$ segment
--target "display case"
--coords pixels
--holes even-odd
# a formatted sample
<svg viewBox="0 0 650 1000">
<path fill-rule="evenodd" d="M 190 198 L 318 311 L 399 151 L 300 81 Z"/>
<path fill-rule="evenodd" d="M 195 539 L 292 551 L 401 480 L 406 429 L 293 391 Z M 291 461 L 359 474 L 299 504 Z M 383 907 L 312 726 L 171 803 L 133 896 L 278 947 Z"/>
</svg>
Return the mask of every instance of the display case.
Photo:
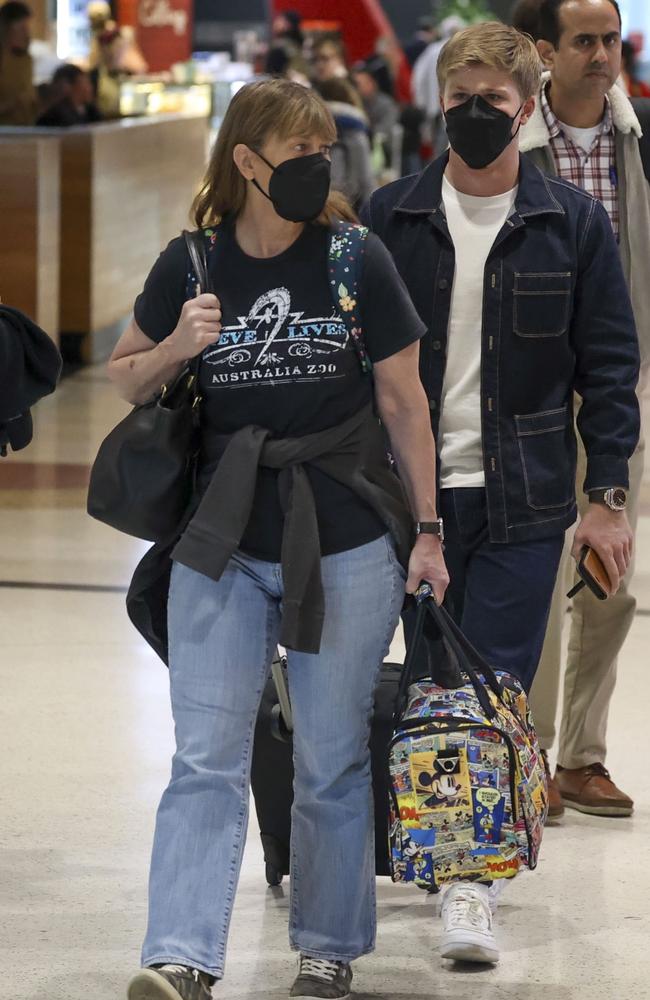
<svg viewBox="0 0 650 1000">
<path fill-rule="evenodd" d="M 166 80 L 130 78 L 120 83 L 119 109 L 121 117 L 145 116 L 176 113 L 202 115 L 207 118 L 212 117 L 213 97 L 211 83 L 201 83 L 179 84 Z"/>
</svg>

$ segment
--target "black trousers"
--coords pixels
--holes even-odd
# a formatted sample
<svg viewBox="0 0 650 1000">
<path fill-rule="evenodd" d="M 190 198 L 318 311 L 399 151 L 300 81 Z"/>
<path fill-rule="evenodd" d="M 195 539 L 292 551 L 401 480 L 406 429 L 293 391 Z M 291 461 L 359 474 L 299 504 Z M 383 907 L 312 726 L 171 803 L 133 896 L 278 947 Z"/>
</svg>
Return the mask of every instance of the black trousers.
<svg viewBox="0 0 650 1000">
<path fill-rule="evenodd" d="M 524 542 L 497 544 L 489 540 L 486 496 L 483 488 L 442 489 L 438 508 L 445 524 L 445 557 L 450 576 L 447 603 L 448 609 L 467 637 L 487 662 L 495 668 L 508 671 L 519 679 L 526 691 L 530 690 L 541 656 L 552 596 L 563 546 L 564 532 L 556 533 L 546 538 Z M 449 672 L 449 662 L 432 622 L 426 624 L 425 637 L 417 663 L 416 676 L 432 675 L 439 683 L 454 682 Z M 413 634 L 414 612 L 412 606 L 403 615 L 407 646 Z"/>
</svg>

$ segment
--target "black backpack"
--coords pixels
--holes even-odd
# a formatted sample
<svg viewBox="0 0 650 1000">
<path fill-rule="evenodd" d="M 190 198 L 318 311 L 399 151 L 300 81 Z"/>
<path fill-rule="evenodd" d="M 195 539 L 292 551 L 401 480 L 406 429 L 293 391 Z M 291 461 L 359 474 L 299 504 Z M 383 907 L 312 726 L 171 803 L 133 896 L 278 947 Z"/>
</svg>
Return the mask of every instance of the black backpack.
<svg viewBox="0 0 650 1000">
<path fill-rule="evenodd" d="M 48 335 L 20 310 L 0 304 L 0 456 L 6 456 L 9 447 L 16 451 L 26 447 L 32 439 L 32 429 L 31 408 L 38 400 L 54 391 L 61 373 L 62 363 L 58 349 Z"/>
</svg>

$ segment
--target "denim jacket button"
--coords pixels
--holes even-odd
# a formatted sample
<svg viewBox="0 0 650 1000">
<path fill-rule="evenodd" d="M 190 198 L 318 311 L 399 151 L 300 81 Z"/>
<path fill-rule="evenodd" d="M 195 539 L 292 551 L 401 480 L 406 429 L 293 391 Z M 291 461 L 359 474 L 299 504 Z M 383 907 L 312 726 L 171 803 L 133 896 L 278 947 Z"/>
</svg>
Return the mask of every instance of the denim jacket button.
<svg viewBox="0 0 650 1000">
<path fill-rule="evenodd" d="M 437 287 L 441 290 L 445 290 L 448 288 L 449 284 L 448 280 L 443 278 L 439 282 Z"/>
<path fill-rule="evenodd" d="M 430 398 L 429 403 L 429 409 L 432 411 L 436 410 L 437 405 L 435 400 Z"/>
<path fill-rule="evenodd" d="M 440 350 L 442 346 L 442 342 L 439 340 L 435 340 L 432 345 L 433 349 L 433 350 L 438 351 Z"/>
</svg>

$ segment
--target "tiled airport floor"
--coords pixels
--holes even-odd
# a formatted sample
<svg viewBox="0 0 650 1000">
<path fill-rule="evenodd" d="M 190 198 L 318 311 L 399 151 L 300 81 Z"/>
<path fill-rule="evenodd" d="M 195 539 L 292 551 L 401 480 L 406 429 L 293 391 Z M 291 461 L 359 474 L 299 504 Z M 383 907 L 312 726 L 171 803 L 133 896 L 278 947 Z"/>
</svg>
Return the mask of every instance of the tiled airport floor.
<svg viewBox="0 0 650 1000">
<path fill-rule="evenodd" d="M 0 947 L 0 998 L 8 1000 L 110 1000 L 123 997 L 126 979 L 137 966 L 145 916 L 147 866 L 155 809 L 168 774 L 173 739 L 165 669 L 132 630 L 124 611 L 124 589 L 143 546 L 91 521 L 84 513 L 86 472 L 102 436 L 125 410 L 96 368 L 71 378 L 37 410 L 35 443 L 9 462 L 0 460 Z M 503 960 L 493 972 L 441 964 L 436 955 L 436 902 L 420 892 L 378 880 L 379 935 L 377 953 L 355 964 L 355 985 L 360 998 L 457 1000 L 642 1000 L 650 998 L 648 948 L 650 937 L 650 781 L 644 737 L 648 727 L 650 618 L 650 491 L 648 487 L 638 545 L 640 610 L 621 659 L 619 684 L 612 708 L 609 763 L 617 780 L 637 801 L 635 816 L 628 820 L 604 820 L 567 813 L 561 825 L 547 829 L 540 868 L 507 888 L 497 920 Z M 214 992 L 225 1000 L 258 1000 L 284 997 L 295 970 L 286 941 L 288 905 L 286 888 L 267 890 L 256 826 L 252 820 L 232 929 L 227 977 Z"/>
</svg>

